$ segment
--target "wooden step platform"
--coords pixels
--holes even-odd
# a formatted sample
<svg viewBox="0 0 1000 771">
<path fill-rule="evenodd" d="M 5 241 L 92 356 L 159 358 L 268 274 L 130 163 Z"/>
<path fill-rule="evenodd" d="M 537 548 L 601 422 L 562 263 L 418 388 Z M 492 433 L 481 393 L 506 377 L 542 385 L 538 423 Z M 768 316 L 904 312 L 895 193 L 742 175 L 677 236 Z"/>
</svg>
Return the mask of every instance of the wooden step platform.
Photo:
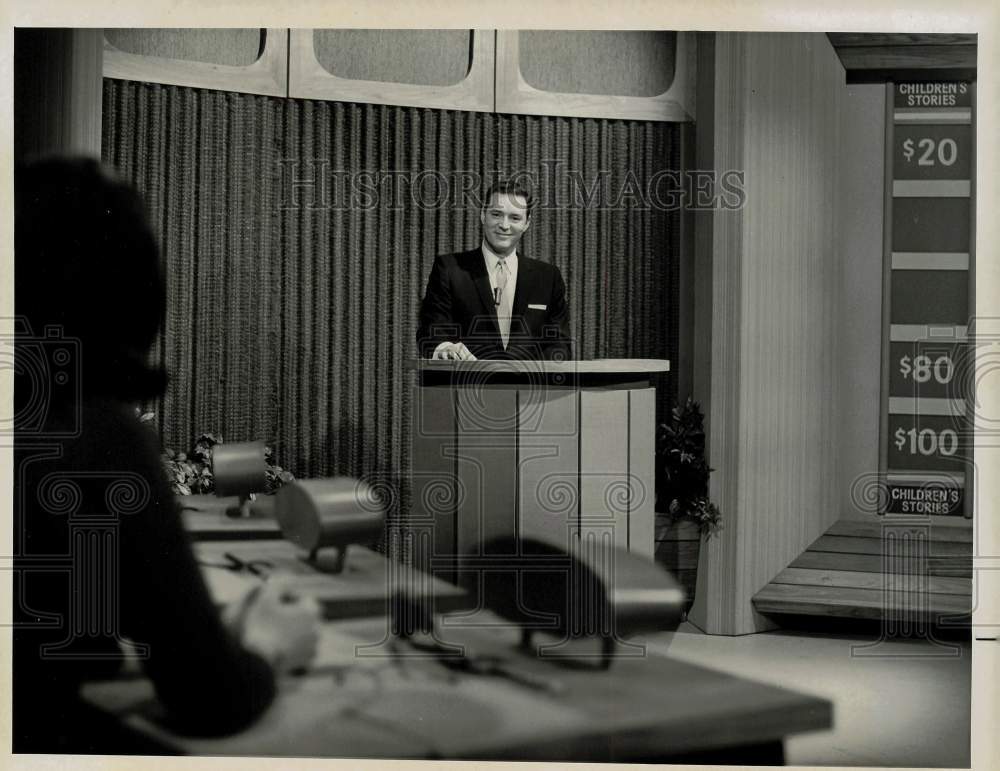
<svg viewBox="0 0 1000 771">
<path fill-rule="evenodd" d="M 786 614 L 871 619 L 904 619 L 940 624 L 958 623 L 972 613 L 972 530 L 970 526 L 926 526 L 921 524 L 840 520 L 753 597 L 753 604 L 759 612 L 771 615 Z"/>
</svg>

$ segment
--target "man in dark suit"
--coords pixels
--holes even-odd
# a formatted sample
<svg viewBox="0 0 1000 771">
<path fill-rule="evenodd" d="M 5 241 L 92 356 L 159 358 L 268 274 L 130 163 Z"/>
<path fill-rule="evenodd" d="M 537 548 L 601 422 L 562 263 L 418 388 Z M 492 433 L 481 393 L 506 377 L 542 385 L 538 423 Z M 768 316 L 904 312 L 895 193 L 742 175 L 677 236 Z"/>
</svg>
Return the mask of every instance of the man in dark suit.
<svg viewBox="0 0 1000 771">
<path fill-rule="evenodd" d="M 439 256 L 435 260 L 421 307 L 417 343 L 420 356 L 427 358 L 470 360 L 488 358 L 566 360 L 572 358 L 564 281 L 558 269 L 551 264 L 518 255 L 516 246 L 530 226 L 532 201 L 529 193 L 517 183 L 499 183 L 490 189 L 480 215 L 483 228 L 482 246 L 468 252 Z"/>
</svg>

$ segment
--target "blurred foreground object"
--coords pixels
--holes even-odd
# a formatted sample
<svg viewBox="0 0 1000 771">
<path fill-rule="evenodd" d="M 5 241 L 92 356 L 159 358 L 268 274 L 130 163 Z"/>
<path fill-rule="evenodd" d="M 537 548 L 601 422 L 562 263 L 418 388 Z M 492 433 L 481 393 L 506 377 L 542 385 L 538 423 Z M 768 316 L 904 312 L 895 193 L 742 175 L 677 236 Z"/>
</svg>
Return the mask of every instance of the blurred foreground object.
<svg viewBox="0 0 1000 771">
<path fill-rule="evenodd" d="M 646 558 L 595 540 L 585 540 L 565 548 L 553 542 L 535 538 L 523 538 L 516 542 L 516 553 L 499 553 L 501 549 L 509 549 L 509 539 L 503 538 L 484 542 L 480 553 L 491 556 L 478 558 L 476 564 L 482 575 L 486 607 L 505 619 L 515 622 L 521 627 L 523 646 L 530 647 L 532 632 L 543 632 L 560 637 L 558 642 L 539 646 L 539 658 L 581 658 L 581 653 L 569 646 L 575 640 L 596 639 L 601 642 L 600 664 L 607 669 L 624 639 L 642 633 L 676 631 L 682 617 L 685 594 L 670 574 Z"/>
<path fill-rule="evenodd" d="M 315 564 L 320 548 L 336 548 L 338 553 L 331 570 L 334 574 L 342 572 L 348 546 L 352 544 L 369 544 L 378 540 L 383 532 L 385 512 L 371 487 L 358 479 L 340 478 L 304 480 L 283 486 L 276 495 L 275 515 L 285 538 L 306 551 L 310 562 Z"/>
<path fill-rule="evenodd" d="M 212 465 L 215 481 L 215 493 L 217 497 L 237 496 L 239 500 L 238 506 L 225 512 L 230 516 L 250 516 L 249 505 L 252 494 L 265 490 L 267 483 L 267 466 L 265 456 L 265 445 L 261 442 L 242 442 L 240 443 L 216 444 L 212 449 Z"/>
</svg>

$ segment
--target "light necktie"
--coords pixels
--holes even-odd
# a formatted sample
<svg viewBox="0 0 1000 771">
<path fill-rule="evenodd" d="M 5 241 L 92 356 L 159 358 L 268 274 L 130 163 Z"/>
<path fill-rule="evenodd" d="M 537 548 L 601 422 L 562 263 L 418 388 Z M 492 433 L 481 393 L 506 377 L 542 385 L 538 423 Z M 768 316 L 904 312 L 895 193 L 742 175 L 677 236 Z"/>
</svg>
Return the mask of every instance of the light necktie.
<svg viewBox="0 0 1000 771">
<path fill-rule="evenodd" d="M 504 260 L 497 260 L 495 280 L 495 302 L 499 328 L 504 349 L 507 348 L 509 337 L 511 321 L 510 317 L 512 304 L 508 295 L 507 287 L 509 278 L 509 274 Z"/>
</svg>

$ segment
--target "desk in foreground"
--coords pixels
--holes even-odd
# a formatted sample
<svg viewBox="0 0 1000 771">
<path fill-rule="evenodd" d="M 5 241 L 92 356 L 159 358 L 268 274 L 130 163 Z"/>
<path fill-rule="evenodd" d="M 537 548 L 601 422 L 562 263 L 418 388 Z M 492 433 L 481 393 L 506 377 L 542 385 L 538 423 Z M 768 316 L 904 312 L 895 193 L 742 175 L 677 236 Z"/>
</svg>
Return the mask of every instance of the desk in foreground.
<svg viewBox="0 0 1000 771">
<path fill-rule="evenodd" d="M 326 620 L 385 614 L 390 610 L 392 598 L 401 595 L 436 612 L 452 611 L 468 606 L 466 593 L 457 587 L 393 561 L 361 545 L 354 544 L 349 547 L 345 568 L 339 573 L 330 572 L 337 550 L 321 552 L 315 565 L 304 559 L 305 553 L 280 537 L 282 532 L 273 518 L 273 496 L 261 496 L 253 505 L 256 516 L 231 519 L 223 513 L 234 499 L 217 499 L 212 496 L 191 496 L 184 500 L 183 520 L 204 577 L 216 602 L 222 604 L 238 600 L 261 579 L 248 571 L 234 570 L 238 563 L 253 563 L 268 567 L 264 572 L 282 576 L 300 595 L 316 599 Z"/>
<path fill-rule="evenodd" d="M 562 666 L 524 655 L 516 657 L 516 666 L 546 678 L 557 678 L 564 688 L 556 695 L 537 691 L 497 677 L 457 674 L 426 657 L 391 657 L 384 618 L 325 624 L 318 662 L 309 676 L 284 680 L 275 704 L 253 727 L 238 735 L 216 739 L 183 737 L 169 732 L 156 721 L 149 682 L 140 680 L 92 683 L 83 688 L 84 697 L 168 751 L 199 755 L 578 761 L 760 760 L 780 764 L 783 737 L 796 733 L 827 728 L 832 724 L 830 702 L 655 655 L 619 659 L 607 672 L 586 665 Z M 512 655 L 516 635 L 512 630 L 457 628 L 458 617 L 444 618 L 441 631 L 448 641 L 467 645 L 471 653 Z"/>
<path fill-rule="evenodd" d="M 237 498 L 220 498 L 210 495 L 192 495 L 179 498 L 182 522 L 192 541 L 278 539 L 282 537 L 280 529 L 274 517 L 274 498 L 270 495 L 261 495 L 249 506 L 254 516 L 230 518 L 225 514 L 226 509 L 239 503 Z"/>
<path fill-rule="evenodd" d="M 315 565 L 304 559 L 304 553 L 288 542 L 276 540 L 199 541 L 193 547 L 213 596 L 218 603 L 225 604 L 239 598 L 260 579 L 246 572 L 235 572 L 225 567 L 229 554 L 243 562 L 265 565 L 300 596 L 313 598 L 319 605 L 324 618 L 328 620 L 364 616 L 382 616 L 388 614 L 394 597 L 403 596 L 415 604 L 440 613 L 468 607 L 469 601 L 464 590 L 389 559 L 360 545 L 352 545 L 348 548 L 346 563 L 342 572 L 333 574 L 329 569 L 333 555 L 323 552 Z"/>
</svg>

